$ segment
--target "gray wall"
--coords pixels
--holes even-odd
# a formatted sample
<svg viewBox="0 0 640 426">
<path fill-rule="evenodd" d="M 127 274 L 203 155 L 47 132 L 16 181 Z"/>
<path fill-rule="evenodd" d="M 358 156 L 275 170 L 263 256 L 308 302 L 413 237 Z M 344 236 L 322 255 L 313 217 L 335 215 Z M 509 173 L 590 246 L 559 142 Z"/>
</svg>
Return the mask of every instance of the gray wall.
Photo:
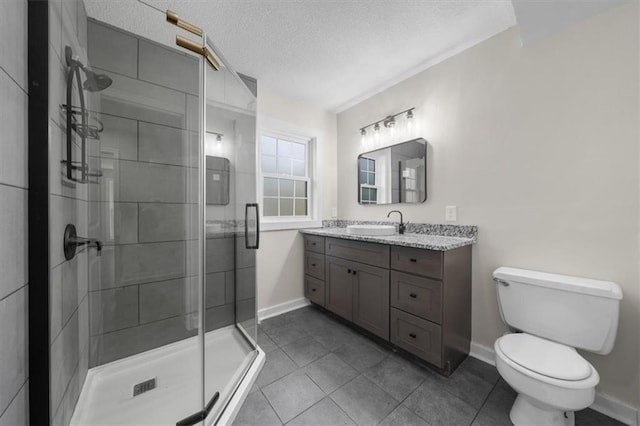
<svg viewBox="0 0 640 426">
<path fill-rule="evenodd" d="M 89 58 L 92 67 L 111 76 L 114 84 L 102 93 L 96 106 L 104 126 L 97 149 L 92 152 L 95 163 L 104 173 L 92 203 L 88 227 L 106 244 L 102 256 L 90 276 L 91 349 L 90 364 L 96 366 L 174 342 L 197 334 L 197 218 L 198 62 L 190 57 L 91 20 L 88 27 Z M 234 323 L 234 242 L 233 234 L 222 232 L 207 238 L 207 326 L 209 330 Z"/>
<path fill-rule="evenodd" d="M 66 159 L 66 116 L 61 113 L 60 105 L 66 103 L 66 77 L 67 69 L 64 54 L 65 46 L 70 46 L 83 63 L 87 63 L 86 46 L 87 17 L 83 2 L 78 0 L 51 0 L 49 4 L 50 12 L 49 57 L 50 171 L 50 212 L 49 216 L 50 236 L 50 320 L 51 416 L 53 424 L 69 425 L 88 370 L 89 337 L 88 332 L 89 315 L 88 290 L 88 262 L 96 257 L 95 251 L 81 251 L 71 261 L 65 261 L 62 249 L 62 237 L 66 224 L 75 224 L 79 236 L 87 236 L 89 231 L 88 210 L 91 185 L 67 181 L 61 161 Z M 80 157 L 79 138 L 74 135 L 74 161 Z M 84 91 L 87 102 L 92 102 L 92 96 Z M 72 104 L 79 105 L 78 98 L 74 97 Z"/>
<path fill-rule="evenodd" d="M 0 424 L 22 425 L 28 424 L 27 307 L 28 298 L 27 255 L 27 118 L 28 98 L 27 89 L 27 9 L 25 0 L 2 1 L 2 12 L 0 16 L 0 127 L 1 140 L 0 145 L 0 270 L 3 274 L 0 278 Z"/>
</svg>

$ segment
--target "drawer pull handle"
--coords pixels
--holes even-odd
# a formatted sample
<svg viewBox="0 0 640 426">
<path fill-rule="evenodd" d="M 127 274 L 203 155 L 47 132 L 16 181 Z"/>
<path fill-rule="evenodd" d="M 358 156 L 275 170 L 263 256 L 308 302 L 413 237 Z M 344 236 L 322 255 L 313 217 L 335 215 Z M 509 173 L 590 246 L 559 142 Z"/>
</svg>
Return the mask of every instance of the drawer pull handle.
<svg viewBox="0 0 640 426">
<path fill-rule="evenodd" d="M 418 336 L 414 333 L 410 333 L 409 336 L 413 339 L 414 339 Z"/>
<path fill-rule="evenodd" d="M 409 296 L 412 298 L 417 298 L 417 294 L 413 293 L 412 292 Z"/>
<path fill-rule="evenodd" d="M 352 270 L 350 269 L 348 269 L 348 274 L 351 274 L 352 272 Z"/>
<path fill-rule="evenodd" d="M 353 275 L 356 275 L 357 273 L 356 269 L 355 271 L 354 269 L 352 272 Z"/>
<path fill-rule="evenodd" d="M 312 288 L 312 292 L 316 292 L 316 291 L 315 287 L 313 290 Z"/>
<path fill-rule="evenodd" d="M 415 263 L 417 263 L 417 259 L 415 258 L 410 258 L 410 260 L 409 258 L 410 262 Z"/>
<path fill-rule="evenodd" d="M 311 266 L 314 267 L 316 266 L 316 263 L 312 263 Z"/>
<path fill-rule="evenodd" d="M 312 242 L 311 245 L 314 246 L 317 244 L 314 242 Z"/>
</svg>

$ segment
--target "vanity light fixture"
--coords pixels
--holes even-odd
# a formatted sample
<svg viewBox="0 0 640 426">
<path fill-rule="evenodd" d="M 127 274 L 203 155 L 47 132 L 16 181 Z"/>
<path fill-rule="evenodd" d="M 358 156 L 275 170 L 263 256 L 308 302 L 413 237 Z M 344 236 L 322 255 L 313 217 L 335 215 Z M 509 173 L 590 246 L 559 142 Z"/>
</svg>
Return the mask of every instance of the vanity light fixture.
<svg viewBox="0 0 640 426">
<path fill-rule="evenodd" d="M 209 135 L 207 139 L 207 143 L 210 148 L 208 148 L 214 150 L 213 140 L 214 135 L 215 137 L 215 149 L 219 152 L 221 152 L 222 148 L 222 139 L 224 135 L 225 134 L 210 131 L 206 131 L 207 135 Z"/>
<path fill-rule="evenodd" d="M 405 118 L 407 122 L 407 128 L 410 132 L 414 115 L 413 111 L 415 107 L 393 114 L 389 115 L 382 119 L 369 124 L 360 128 L 360 132 L 362 143 L 362 145 L 366 145 L 366 131 L 369 127 L 373 127 L 375 140 L 378 141 L 380 137 L 381 123 L 388 129 L 391 136 L 393 138 L 395 133 L 395 129 L 397 122 L 396 117 L 406 114 Z"/>
<path fill-rule="evenodd" d="M 407 131 L 410 133 L 412 129 L 412 127 L 414 115 L 412 111 L 413 110 L 409 110 L 406 115 Z"/>
</svg>

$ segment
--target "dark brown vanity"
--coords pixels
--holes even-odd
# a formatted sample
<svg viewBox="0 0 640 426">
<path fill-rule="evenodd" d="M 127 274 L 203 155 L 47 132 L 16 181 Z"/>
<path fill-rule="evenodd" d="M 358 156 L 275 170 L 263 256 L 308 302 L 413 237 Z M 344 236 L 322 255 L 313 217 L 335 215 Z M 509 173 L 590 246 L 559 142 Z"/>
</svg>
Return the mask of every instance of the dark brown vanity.
<svg viewBox="0 0 640 426">
<path fill-rule="evenodd" d="M 305 231 L 305 275 L 304 292 L 308 299 L 361 328 L 431 364 L 446 375 L 450 375 L 469 353 L 471 330 L 471 244 L 449 249 L 437 250 L 411 247 L 381 242 L 366 242 L 332 236 L 312 235 Z"/>
</svg>

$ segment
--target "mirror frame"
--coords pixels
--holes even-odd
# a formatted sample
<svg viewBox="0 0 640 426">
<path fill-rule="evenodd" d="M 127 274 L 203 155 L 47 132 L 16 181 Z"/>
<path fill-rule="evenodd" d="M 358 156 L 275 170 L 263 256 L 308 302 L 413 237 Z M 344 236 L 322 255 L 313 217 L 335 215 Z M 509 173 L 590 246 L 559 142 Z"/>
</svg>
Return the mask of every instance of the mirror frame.
<svg viewBox="0 0 640 426">
<path fill-rule="evenodd" d="M 364 206 L 389 205 L 396 204 L 418 204 L 426 202 L 428 197 L 427 184 L 428 183 L 427 176 L 427 164 L 428 144 L 426 139 L 422 137 L 416 138 L 401 142 L 358 154 L 356 162 L 357 201 L 359 205 Z M 362 203 L 361 199 L 360 182 L 360 159 L 368 154 L 375 153 L 382 150 L 387 149 L 391 150 L 394 147 L 412 142 L 419 142 L 423 144 L 425 148 L 424 155 L 424 164 L 425 168 L 424 179 L 424 199 L 416 202 L 408 203 L 404 201 L 386 203 L 382 204 L 374 204 Z"/>
</svg>

